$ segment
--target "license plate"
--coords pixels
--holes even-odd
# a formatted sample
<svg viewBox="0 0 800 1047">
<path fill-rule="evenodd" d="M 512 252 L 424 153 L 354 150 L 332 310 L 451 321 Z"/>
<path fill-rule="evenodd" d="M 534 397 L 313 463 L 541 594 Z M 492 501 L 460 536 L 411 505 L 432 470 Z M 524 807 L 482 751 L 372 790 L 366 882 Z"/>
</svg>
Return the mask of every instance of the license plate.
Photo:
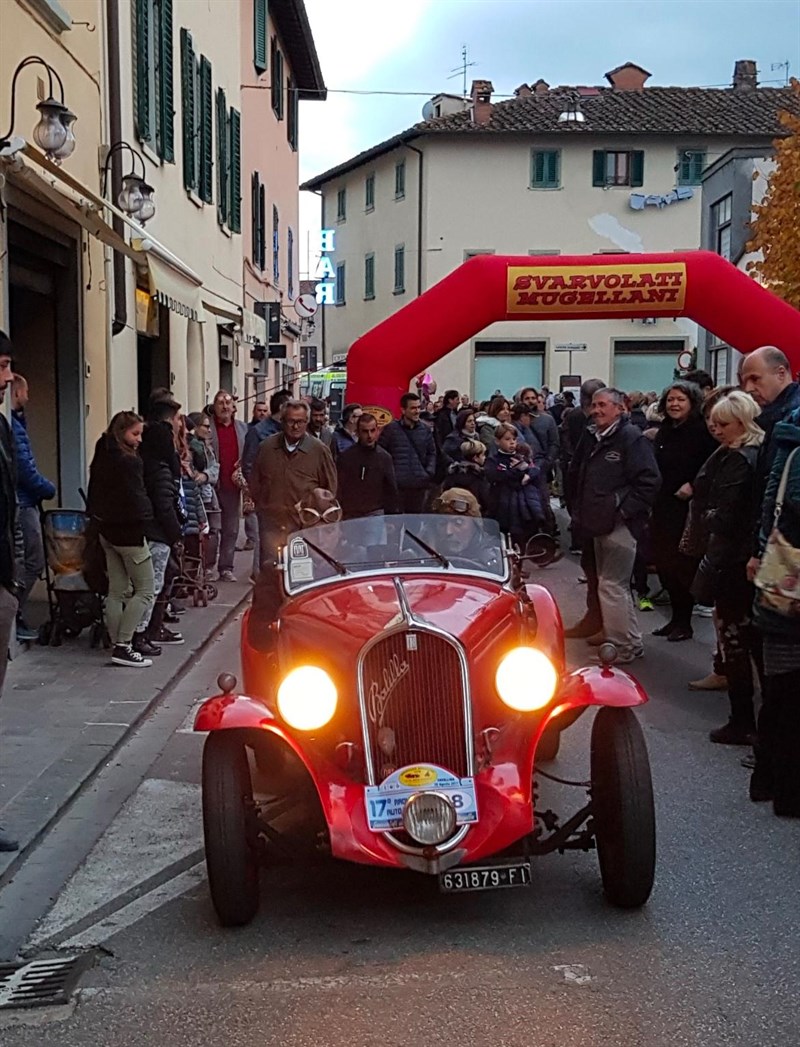
<svg viewBox="0 0 800 1047">
<path fill-rule="evenodd" d="M 499 865 L 480 867 L 466 867 L 450 870 L 439 874 L 439 884 L 441 892 L 454 893 L 531 885 L 531 874 L 529 862 L 510 865 Z"/>
</svg>

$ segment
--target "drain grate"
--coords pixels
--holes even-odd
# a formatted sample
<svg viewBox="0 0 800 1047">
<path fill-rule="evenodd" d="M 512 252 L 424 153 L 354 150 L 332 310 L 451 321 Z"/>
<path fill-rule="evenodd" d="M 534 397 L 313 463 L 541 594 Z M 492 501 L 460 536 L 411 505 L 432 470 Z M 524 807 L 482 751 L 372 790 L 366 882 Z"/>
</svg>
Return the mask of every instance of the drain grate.
<svg viewBox="0 0 800 1047">
<path fill-rule="evenodd" d="M 88 955 L 77 956 L 35 960 L 18 964 L 0 963 L 0 1010 L 66 1004 L 88 962 Z"/>
</svg>

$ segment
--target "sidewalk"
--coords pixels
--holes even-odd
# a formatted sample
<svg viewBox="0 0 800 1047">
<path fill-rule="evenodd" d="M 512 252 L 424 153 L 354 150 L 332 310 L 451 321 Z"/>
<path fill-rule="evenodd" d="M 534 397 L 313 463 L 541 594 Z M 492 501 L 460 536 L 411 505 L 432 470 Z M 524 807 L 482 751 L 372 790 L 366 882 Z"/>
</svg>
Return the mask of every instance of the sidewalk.
<svg viewBox="0 0 800 1047">
<path fill-rule="evenodd" d="M 252 553 L 236 553 L 236 583 L 218 583 L 219 596 L 205 608 L 192 608 L 190 600 L 178 626 L 186 642 L 179 646 L 165 646 L 150 668 L 137 670 L 111 666 L 109 650 L 90 648 L 89 631 L 55 649 L 34 644 L 19 646 L 9 667 L 0 704 L 0 824 L 21 843 L 19 852 L 0 854 L 0 887 L 8 880 L 32 846 L 89 778 L 106 762 L 150 708 L 250 595 L 249 575 Z M 37 624 L 42 617 L 34 609 L 29 617 Z"/>
</svg>

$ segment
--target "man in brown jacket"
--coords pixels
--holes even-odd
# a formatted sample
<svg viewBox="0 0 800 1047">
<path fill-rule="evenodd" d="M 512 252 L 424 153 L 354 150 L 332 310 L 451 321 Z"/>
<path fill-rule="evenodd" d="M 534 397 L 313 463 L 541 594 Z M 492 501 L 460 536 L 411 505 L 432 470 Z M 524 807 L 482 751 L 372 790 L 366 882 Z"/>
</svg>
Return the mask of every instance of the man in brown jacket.
<svg viewBox="0 0 800 1047">
<path fill-rule="evenodd" d="M 262 441 L 250 478 L 250 487 L 259 519 L 262 565 L 274 563 L 278 548 L 284 543 L 288 533 L 303 526 L 296 506 L 310 496 L 313 490 L 319 488 L 327 489 L 335 495 L 337 488 L 337 472 L 330 452 L 326 446 L 307 432 L 310 411 L 307 403 L 297 400 L 287 400 L 281 410 L 281 431 Z"/>
</svg>

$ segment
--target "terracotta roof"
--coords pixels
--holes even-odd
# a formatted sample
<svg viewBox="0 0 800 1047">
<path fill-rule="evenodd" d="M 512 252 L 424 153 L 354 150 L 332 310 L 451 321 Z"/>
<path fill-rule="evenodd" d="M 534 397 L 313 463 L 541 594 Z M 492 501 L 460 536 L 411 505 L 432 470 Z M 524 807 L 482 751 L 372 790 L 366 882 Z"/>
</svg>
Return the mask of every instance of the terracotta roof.
<svg viewBox="0 0 800 1047">
<path fill-rule="evenodd" d="M 786 133 L 778 121 L 778 113 L 785 108 L 800 115 L 800 97 L 789 88 L 759 88 L 754 90 L 683 87 L 647 87 L 640 91 L 622 91 L 607 87 L 555 87 L 545 93 L 522 96 L 493 103 L 488 123 L 480 125 L 473 122 L 469 110 L 421 122 L 306 182 L 301 188 L 319 188 L 327 182 L 408 142 L 427 135 L 449 134 L 485 136 L 511 134 L 609 136 L 614 135 L 666 135 L 770 140 Z M 558 116 L 577 101 L 586 119 L 559 123 Z"/>
</svg>

